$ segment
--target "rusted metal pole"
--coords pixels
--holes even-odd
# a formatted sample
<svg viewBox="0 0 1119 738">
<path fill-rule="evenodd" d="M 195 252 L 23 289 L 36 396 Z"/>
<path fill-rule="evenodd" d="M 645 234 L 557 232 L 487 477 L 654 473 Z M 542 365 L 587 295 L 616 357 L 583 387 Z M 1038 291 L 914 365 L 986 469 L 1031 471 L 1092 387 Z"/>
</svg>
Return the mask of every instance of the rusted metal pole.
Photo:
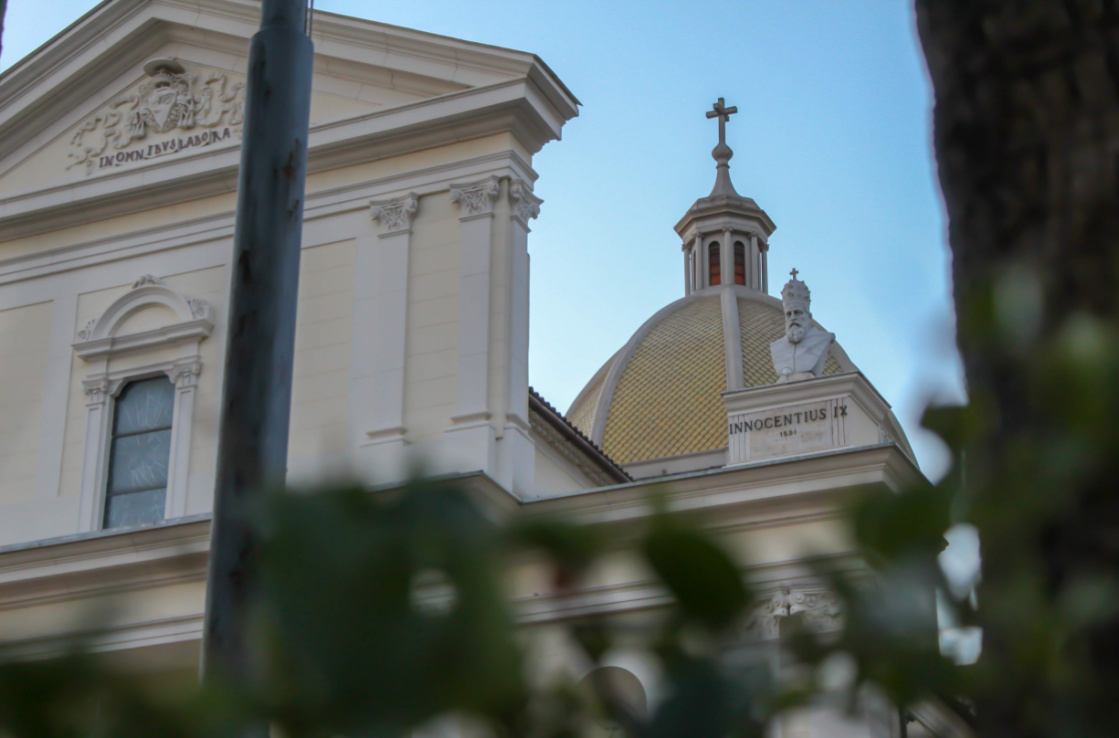
<svg viewBox="0 0 1119 738">
<path fill-rule="evenodd" d="M 249 519 L 255 499 L 283 481 L 286 471 L 296 310 L 306 166 L 313 55 L 313 47 L 307 32 L 307 0 L 263 0 L 261 27 L 251 40 L 230 290 L 227 341 L 205 619 L 202 667 L 203 676 L 242 683 L 253 676 L 246 617 L 253 593 L 256 544 Z M 267 726 L 257 726 L 248 734 L 267 736 Z"/>
</svg>

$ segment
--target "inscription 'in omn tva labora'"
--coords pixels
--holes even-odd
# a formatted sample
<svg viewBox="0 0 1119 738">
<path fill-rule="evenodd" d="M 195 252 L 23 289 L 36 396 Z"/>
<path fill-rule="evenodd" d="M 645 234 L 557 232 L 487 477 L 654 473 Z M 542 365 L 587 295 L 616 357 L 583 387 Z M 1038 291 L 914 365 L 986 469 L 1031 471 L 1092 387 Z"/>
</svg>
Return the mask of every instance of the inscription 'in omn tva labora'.
<svg viewBox="0 0 1119 738">
<path fill-rule="evenodd" d="M 231 127 L 227 127 L 217 130 L 202 131 L 198 133 L 148 145 L 134 149 L 117 152 L 111 155 L 101 155 L 98 160 L 98 169 L 121 166 L 128 163 L 153 159 L 188 149 L 207 146 L 230 139 L 233 134 Z"/>
<path fill-rule="evenodd" d="M 826 406 L 821 408 L 773 414 L 765 417 L 747 420 L 736 420 L 728 422 L 728 433 L 732 435 L 753 431 L 771 430 L 785 428 L 792 428 L 803 423 L 820 422 L 829 419 L 829 408 Z M 847 405 L 835 405 L 831 410 L 831 417 L 838 418 L 847 416 Z"/>
</svg>

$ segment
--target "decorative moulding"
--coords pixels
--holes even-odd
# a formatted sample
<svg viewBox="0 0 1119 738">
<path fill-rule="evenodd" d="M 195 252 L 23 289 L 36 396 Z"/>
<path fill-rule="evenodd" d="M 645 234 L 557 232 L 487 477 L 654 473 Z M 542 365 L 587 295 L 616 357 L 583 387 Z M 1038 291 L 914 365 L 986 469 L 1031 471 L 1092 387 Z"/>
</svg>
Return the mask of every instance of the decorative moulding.
<svg viewBox="0 0 1119 738">
<path fill-rule="evenodd" d="M 308 153 L 309 173 L 393 157 L 462 140 L 510 131 L 533 152 L 558 137 L 561 124 L 572 115 L 559 114 L 534 96 L 535 90 L 525 81 L 516 80 L 458 92 L 341 121 L 320 124 L 311 128 Z M 103 173 L 67 185 L 31 191 L 0 199 L 0 229 L 15 238 L 172 203 L 235 190 L 238 159 L 236 146 L 193 147 L 190 154 L 138 162 L 126 168 L 106 168 Z M 454 126 L 446 125 L 449 118 L 457 120 Z"/>
<path fill-rule="evenodd" d="M 780 635 L 781 621 L 800 614 L 806 625 L 812 632 L 823 633 L 837 631 L 842 625 L 842 615 L 839 600 L 832 592 L 822 588 L 809 588 L 782 586 L 757 606 L 746 624 L 747 632 L 766 640 L 777 639 Z"/>
<path fill-rule="evenodd" d="M 115 301 L 98 317 L 87 322 L 78 332 L 73 346 L 78 356 L 87 361 L 140 350 L 200 340 L 210 335 L 213 329 L 214 311 L 208 303 L 200 299 L 186 296 L 167 286 L 162 280 L 150 275 L 144 275 L 135 281 L 129 291 Z M 169 324 L 148 330 L 119 335 L 117 331 L 125 319 L 139 310 L 157 304 L 171 310 L 177 319 Z"/>
<path fill-rule="evenodd" d="M 213 330 L 214 310 L 207 302 L 178 292 L 153 275 L 143 275 L 133 282 L 129 291 L 117 299 L 98 317 L 88 322 L 79 330 L 73 349 L 87 364 L 82 384 L 86 400 L 86 429 L 79 504 L 79 530 L 84 532 L 101 529 L 109 458 L 113 402 L 128 382 L 163 374 L 170 379 L 175 389 L 164 518 L 178 518 L 186 514 L 190 471 L 190 445 L 193 432 L 193 409 L 202 367 L 198 346 Z M 129 333 L 121 333 L 123 322 L 136 312 L 154 306 L 171 311 L 172 321 L 156 328 Z M 120 355 L 169 348 L 176 348 L 170 359 L 164 352 L 152 357 L 152 363 L 140 367 L 131 362 L 122 367 L 113 366 L 112 359 Z"/>
<path fill-rule="evenodd" d="M 116 398 L 127 383 L 142 378 L 164 375 L 179 389 L 195 389 L 202 370 L 202 363 L 195 356 L 186 358 L 94 374 L 82 380 L 83 390 L 87 398 L 87 404 L 103 403 L 107 400 Z"/>
<path fill-rule="evenodd" d="M 145 78 L 119 97 L 110 101 L 80 122 L 71 137 L 65 170 L 76 168 L 88 175 L 220 143 L 236 146 L 241 133 L 244 82 L 234 80 L 220 70 L 192 65 L 188 69 L 177 58 L 156 58 L 144 64 Z"/>
</svg>

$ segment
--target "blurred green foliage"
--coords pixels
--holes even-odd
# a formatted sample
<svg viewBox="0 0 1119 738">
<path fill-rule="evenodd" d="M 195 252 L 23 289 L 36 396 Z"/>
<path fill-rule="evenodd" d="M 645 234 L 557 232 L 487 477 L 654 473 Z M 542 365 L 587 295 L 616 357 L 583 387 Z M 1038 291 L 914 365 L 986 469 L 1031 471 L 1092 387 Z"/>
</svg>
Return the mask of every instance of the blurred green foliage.
<svg viewBox="0 0 1119 738">
<path fill-rule="evenodd" d="M 90 736 L 236 736 L 247 725 L 269 724 L 284 737 L 402 736 L 446 718 L 461 720 L 482 735 L 542 737 L 617 735 L 651 738 L 675 736 L 761 736 L 781 712 L 842 693 L 852 709 L 870 689 L 902 710 L 933 703 L 981 726 L 985 707 L 1018 695 L 1013 719 L 1046 736 L 1103 736 L 1113 734 L 1116 689 L 1113 641 L 1119 610 L 1119 581 L 1109 564 L 1119 553 L 1119 531 L 1113 527 L 1113 479 L 1119 478 L 1119 426 L 1113 421 L 1119 398 L 1119 333 L 1109 323 L 1077 313 L 1069 316 L 1048 336 L 1034 335 L 1030 363 L 1016 380 L 1028 388 L 1029 409 L 1052 422 L 1006 428 L 990 394 L 975 387 L 970 407 L 929 409 L 924 423 L 945 441 L 954 462 L 943 479 L 898 492 L 870 488 L 855 496 L 849 512 L 851 534 L 869 570 L 855 577 L 820 560 L 811 564 L 840 602 L 839 628 L 822 632 L 795 616 L 782 621 L 780 660 L 749 646 L 747 627 L 760 604 L 738 561 L 711 534 L 652 499 L 647 521 L 613 541 L 604 529 L 536 516 L 495 514 L 453 483 L 414 482 L 399 490 L 372 492 L 356 487 L 266 494 L 254 517 L 261 546 L 258 591 L 249 626 L 256 658 L 249 678 L 155 690 L 151 679 L 108 668 L 86 654 L 0 665 L 0 736 L 7 738 Z M 659 674 L 658 702 L 640 710 L 610 679 L 577 679 L 574 673 L 543 679 L 533 670 L 531 642 L 505 587 L 511 565 L 532 561 L 558 592 L 575 592 L 619 549 L 631 556 L 671 595 L 672 603 L 634 617 L 586 616 L 561 626 L 583 674 L 605 663 L 615 645 L 643 652 Z M 984 543 L 985 573 L 978 597 L 946 581 L 938 561 L 947 528 L 961 520 L 976 526 Z M 984 655 L 975 665 L 957 666 L 938 650 L 935 592 L 957 623 L 983 627 Z M 1005 443 L 1003 454 L 989 451 L 994 433 Z M 994 312 L 960 317 L 980 325 Z M 987 324 L 994 342 L 1003 341 L 999 327 Z"/>
<path fill-rule="evenodd" d="M 286 738 L 401 735 L 445 717 L 460 718 L 483 734 L 537 738 L 601 735 L 605 720 L 629 737 L 762 736 L 774 717 L 826 693 L 845 692 L 852 706 L 868 688 L 904 710 L 931 700 L 955 712 L 985 738 L 1092 738 L 1114 735 L 1119 722 L 1119 509 L 1119 228 L 1116 102 L 1119 16 L 1114 3 L 1061 0 L 916 0 L 917 21 L 936 94 L 937 166 L 950 218 L 959 343 L 967 370 L 969 405 L 929 410 L 924 423 L 944 440 L 953 461 L 943 480 L 895 493 L 866 489 L 849 511 L 853 538 L 870 571 L 856 579 L 817 561 L 814 572 L 836 594 L 843 614 L 838 631 L 820 632 L 793 616 L 781 630 L 782 666 L 742 645 L 744 629 L 758 605 L 736 562 L 711 534 L 662 511 L 624 544 L 670 595 L 673 602 L 640 619 L 588 617 L 567 624 L 567 637 L 587 668 L 604 662 L 614 644 L 643 650 L 661 673 L 660 701 L 641 711 L 611 680 L 536 679 L 526 638 L 505 590 L 506 566 L 530 558 L 548 569 L 555 588 L 573 590 L 614 550 L 599 529 L 539 518 L 496 519 L 455 486 L 416 482 L 397 492 L 370 493 L 356 488 L 269 494 L 255 516 L 262 544 L 259 585 L 251 622 L 256 660 L 248 679 L 162 688 L 148 675 L 122 672 L 79 652 L 33 663 L 0 656 L 0 738 L 237 736 L 246 725 L 268 724 Z M 938 561 L 946 529 L 959 521 L 975 526 L 981 541 L 984 569 L 977 596 L 946 582 Z M 955 622 L 983 628 L 983 654 L 975 665 L 957 666 L 938 652 L 934 592 Z"/>
<path fill-rule="evenodd" d="M 856 654 L 857 679 L 851 690 L 870 680 L 901 701 L 926 699 L 929 687 L 952 688 L 951 667 L 939 657 L 928 607 L 945 513 L 933 487 L 902 496 L 867 494 L 855 511 L 856 527 L 884 575 L 879 584 L 855 583 L 821 566 L 819 572 L 848 602 L 842 633 L 819 634 L 807 627 L 787 630 L 787 646 L 808 666 L 807 677 L 784 683 L 772 669 L 772 660 L 743 650 L 745 626 L 757 605 L 737 563 L 710 534 L 667 512 L 655 512 L 628 547 L 672 596 L 674 604 L 635 621 L 596 615 L 569 624 L 568 643 L 589 671 L 619 642 L 644 650 L 662 674 L 662 699 L 648 711 L 638 708 L 608 680 L 576 680 L 570 675 L 542 681 L 532 675 L 525 633 L 520 630 L 503 581 L 511 561 L 543 566 L 558 591 L 574 591 L 589 572 L 614 550 L 599 529 L 533 515 L 497 521 L 452 484 L 415 482 L 398 491 L 372 493 L 356 487 L 267 495 L 255 516 L 261 547 L 257 598 L 249 625 L 256 659 L 249 679 L 154 690 L 150 677 L 106 669 L 87 654 L 0 666 L 0 736 L 48 738 L 67 736 L 234 736 L 244 725 L 267 723 L 289 738 L 340 736 L 402 736 L 444 717 L 459 718 L 491 735 L 548 737 L 602 735 L 604 724 L 631 736 L 760 736 L 779 711 L 805 703 L 819 686 L 811 669 L 838 651 Z"/>
</svg>

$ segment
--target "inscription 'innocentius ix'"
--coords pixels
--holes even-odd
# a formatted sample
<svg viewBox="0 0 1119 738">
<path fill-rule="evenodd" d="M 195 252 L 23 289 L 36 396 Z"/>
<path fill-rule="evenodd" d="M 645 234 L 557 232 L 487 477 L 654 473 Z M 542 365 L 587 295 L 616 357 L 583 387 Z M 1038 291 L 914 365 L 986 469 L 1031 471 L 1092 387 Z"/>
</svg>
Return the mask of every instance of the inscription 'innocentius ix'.
<svg viewBox="0 0 1119 738">
<path fill-rule="evenodd" d="M 825 421 L 831 417 L 838 418 L 847 416 L 847 406 L 843 404 L 830 408 L 826 406 L 814 409 L 778 413 L 760 418 L 736 420 L 728 422 L 728 433 L 732 435 L 753 431 L 758 431 L 788 428 L 794 428 L 803 423 L 809 423 Z"/>
<path fill-rule="evenodd" d="M 118 98 L 81 123 L 71 138 L 66 169 L 82 166 L 88 174 L 94 170 L 121 166 L 128 163 L 147 160 L 193 148 L 203 147 L 231 139 L 241 131 L 243 82 L 231 82 L 225 73 L 215 70 L 187 71 L 179 61 L 172 59 L 155 59 L 143 66 L 147 77 L 133 92 Z M 182 132 L 176 137 L 151 142 L 150 137 Z"/>
</svg>

